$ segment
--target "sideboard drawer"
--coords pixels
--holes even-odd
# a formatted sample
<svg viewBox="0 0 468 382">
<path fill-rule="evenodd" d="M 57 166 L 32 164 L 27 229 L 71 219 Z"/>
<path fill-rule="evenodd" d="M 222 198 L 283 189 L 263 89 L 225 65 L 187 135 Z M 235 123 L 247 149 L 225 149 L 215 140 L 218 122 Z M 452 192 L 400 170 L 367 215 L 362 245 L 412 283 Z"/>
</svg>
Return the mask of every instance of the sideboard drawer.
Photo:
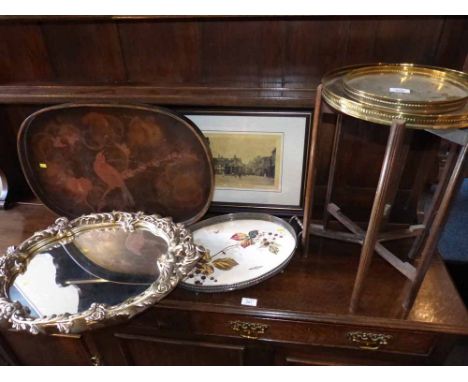
<svg viewBox="0 0 468 382">
<path fill-rule="evenodd" d="M 191 321 L 193 333 L 204 335 L 215 335 L 235 337 L 251 340 L 271 341 L 278 342 L 360 349 L 368 351 L 378 351 L 399 352 L 411 354 L 429 354 L 438 336 L 431 333 L 380 329 L 381 328 L 335 324 L 315 323 L 272 319 L 268 319 L 218 314 L 192 313 Z"/>
<path fill-rule="evenodd" d="M 176 310 L 161 308 L 156 308 L 138 317 L 131 325 L 146 328 L 165 336 L 217 336 L 259 341 L 347 348 L 369 351 L 400 352 L 398 353 L 425 355 L 430 353 L 437 339 L 437 334 L 426 332 L 418 332 L 406 330 L 386 329 L 369 326 L 336 324 L 261 318 L 231 314 Z"/>
</svg>

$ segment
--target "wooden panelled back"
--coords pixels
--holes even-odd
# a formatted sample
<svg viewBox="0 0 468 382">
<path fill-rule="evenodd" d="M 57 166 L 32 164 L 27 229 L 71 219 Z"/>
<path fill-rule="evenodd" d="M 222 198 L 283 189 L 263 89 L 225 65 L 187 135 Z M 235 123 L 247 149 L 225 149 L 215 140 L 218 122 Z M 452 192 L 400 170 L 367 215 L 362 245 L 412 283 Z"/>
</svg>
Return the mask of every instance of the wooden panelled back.
<svg viewBox="0 0 468 382">
<path fill-rule="evenodd" d="M 200 85 L 225 86 L 315 88 L 326 71 L 340 66 L 366 62 L 412 62 L 421 64 L 438 65 L 461 69 L 468 49 L 468 32 L 465 17 L 390 17 L 232 18 L 200 18 L 124 20 L 99 19 L 58 21 L 54 19 L 10 21 L 3 19 L 0 23 L 0 50 L 2 54 L 0 65 L 0 83 L 8 83 L 22 81 L 87 82 L 110 83 L 120 82 L 149 83 L 160 86 L 177 85 Z"/>
<path fill-rule="evenodd" d="M 0 24 L 0 94 L 2 85 L 23 83 L 88 84 L 147 84 L 165 89 L 182 89 L 187 95 L 192 88 L 217 90 L 210 95 L 194 98 L 190 105 L 243 107 L 246 103 L 241 97 L 231 97 L 232 92 L 248 89 L 266 89 L 247 104 L 253 108 L 267 107 L 268 91 L 284 91 L 286 95 L 277 102 L 277 108 L 305 107 L 312 108 L 314 90 L 325 72 L 339 66 L 367 62 L 410 62 L 462 69 L 468 49 L 468 21 L 462 17 L 401 17 L 220 17 L 138 18 L 134 19 L 98 17 L 73 19 L 48 18 L 16 19 L 1 18 Z M 387 129 L 383 127 L 370 128 L 347 119 L 345 123 L 345 145 L 349 146 L 339 163 L 337 192 L 351 205 L 356 205 L 358 198 L 360 209 L 369 207 L 383 155 Z M 14 143 L 16 133 L 22 119 L 41 106 L 4 105 L 0 107 L 1 134 L 0 145 L 0 166 L 8 176 L 15 199 L 29 191 L 18 167 Z M 325 183 L 333 127 L 330 119 L 330 126 L 320 136 L 320 152 L 319 185 Z M 432 139 L 421 138 L 421 143 L 415 143 L 413 158 L 422 158 L 421 152 L 435 148 Z M 168 106 L 184 103 L 173 96 L 162 103 Z M 415 178 L 417 163 L 407 170 L 407 179 Z M 292 88 L 299 91 L 301 102 L 288 95 Z M 348 186 L 363 190 L 360 194 L 345 192 Z M 410 193 L 414 185 L 405 180 L 403 187 Z M 222 104 L 219 95 L 223 95 Z"/>
</svg>

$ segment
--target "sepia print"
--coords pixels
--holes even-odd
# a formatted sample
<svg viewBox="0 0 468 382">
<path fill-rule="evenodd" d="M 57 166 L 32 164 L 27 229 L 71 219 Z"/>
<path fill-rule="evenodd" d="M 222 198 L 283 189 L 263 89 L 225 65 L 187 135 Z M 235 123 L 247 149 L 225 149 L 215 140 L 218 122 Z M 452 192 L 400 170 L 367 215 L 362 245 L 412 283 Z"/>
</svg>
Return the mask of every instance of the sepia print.
<svg viewBox="0 0 468 382">
<path fill-rule="evenodd" d="M 283 133 L 259 133 L 237 132 L 205 131 L 205 135 L 209 140 L 214 162 L 215 176 L 215 184 L 217 189 L 238 189 L 260 191 L 281 191 L 281 169 L 283 145 Z"/>
</svg>

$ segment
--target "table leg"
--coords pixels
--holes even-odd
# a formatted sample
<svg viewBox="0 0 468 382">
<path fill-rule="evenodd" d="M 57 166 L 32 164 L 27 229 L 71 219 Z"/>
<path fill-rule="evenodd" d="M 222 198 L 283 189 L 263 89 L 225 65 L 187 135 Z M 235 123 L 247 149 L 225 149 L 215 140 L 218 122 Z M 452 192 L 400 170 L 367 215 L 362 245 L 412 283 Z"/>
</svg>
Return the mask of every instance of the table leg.
<svg viewBox="0 0 468 382">
<path fill-rule="evenodd" d="M 443 230 L 444 226 L 449 214 L 449 207 L 459 188 L 461 182 L 463 178 L 463 174 L 466 161 L 466 156 L 468 149 L 468 143 L 462 147 L 459 153 L 452 173 L 445 189 L 438 208 L 434 212 L 435 217 L 430 227 L 428 227 L 429 231 L 427 238 L 423 246 L 420 259 L 416 269 L 416 277 L 411 283 L 407 283 L 404 293 L 405 297 L 402 305 L 403 309 L 403 316 L 407 316 L 412 306 L 427 271 L 429 267 L 437 246 L 439 238 Z"/>
<path fill-rule="evenodd" d="M 322 85 L 319 85 L 317 89 L 314 112 L 313 120 L 308 157 L 308 163 L 304 207 L 304 214 L 302 238 L 303 252 L 306 257 L 308 255 L 310 239 L 309 230 L 310 232 L 310 223 L 312 219 L 312 207 L 314 196 L 313 189 L 315 180 L 317 156 L 317 145 L 318 131 L 321 118 L 322 96 Z"/>
<path fill-rule="evenodd" d="M 413 134 L 413 129 L 406 129 L 403 140 L 402 146 L 399 150 L 399 154 L 396 159 L 396 163 L 388 181 L 389 187 L 386 193 L 385 203 L 384 214 L 381 224 L 382 227 L 388 223 L 391 211 L 393 206 L 399 189 L 400 182 L 405 168 L 406 162 L 410 148 L 410 145 Z"/>
<path fill-rule="evenodd" d="M 350 311 L 355 312 L 362 292 L 363 284 L 368 268 L 370 264 L 377 240 L 382 220 L 388 207 L 386 205 L 388 198 L 388 192 L 391 187 L 390 181 L 394 178 L 393 174 L 398 169 L 403 147 L 405 131 L 406 131 L 405 122 L 401 120 L 394 120 L 391 127 L 379 180 L 368 226 L 360 256 L 360 260 L 351 298 L 350 307 Z"/>
<path fill-rule="evenodd" d="M 328 206 L 331 202 L 333 192 L 333 188 L 338 152 L 342 129 L 342 114 L 338 114 L 335 129 L 330 161 L 329 171 L 327 184 L 325 201 L 324 205 L 323 226 L 325 230 L 328 228 L 328 224 L 330 216 L 328 210 Z"/>
</svg>

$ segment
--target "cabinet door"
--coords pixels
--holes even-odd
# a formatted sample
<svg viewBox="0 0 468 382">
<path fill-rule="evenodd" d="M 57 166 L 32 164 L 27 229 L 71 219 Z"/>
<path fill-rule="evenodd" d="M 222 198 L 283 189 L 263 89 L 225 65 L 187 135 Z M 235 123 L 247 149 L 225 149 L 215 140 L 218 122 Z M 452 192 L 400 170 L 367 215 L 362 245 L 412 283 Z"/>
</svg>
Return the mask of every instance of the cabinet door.
<svg viewBox="0 0 468 382">
<path fill-rule="evenodd" d="M 45 365 L 78 365 L 91 365 L 96 364 L 88 349 L 84 340 L 81 335 L 57 336 L 33 335 L 24 333 L 4 332 L 2 335 L 6 344 L 12 351 L 17 361 L 21 365 L 36 365 L 40 366 Z"/>
<path fill-rule="evenodd" d="M 278 345 L 275 354 L 275 365 L 304 366 L 309 366 L 313 365 L 318 366 L 329 366 L 386 365 L 422 365 L 427 364 L 428 357 L 414 354 L 392 353 L 374 351 L 368 351 L 353 349 L 327 347 L 311 346 L 302 347 L 294 345 L 287 346 L 283 345 Z"/>
<path fill-rule="evenodd" d="M 0 334 L 0 366 L 2 366 L 17 365 L 18 361 L 15 358 L 13 353 L 5 341 Z"/>
<path fill-rule="evenodd" d="M 245 350 L 243 346 L 239 346 L 207 342 L 144 336 L 129 334 L 116 333 L 115 336 L 118 340 L 120 349 L 127 365 L 213 365 L 243 365 Z"/>
</svg>

